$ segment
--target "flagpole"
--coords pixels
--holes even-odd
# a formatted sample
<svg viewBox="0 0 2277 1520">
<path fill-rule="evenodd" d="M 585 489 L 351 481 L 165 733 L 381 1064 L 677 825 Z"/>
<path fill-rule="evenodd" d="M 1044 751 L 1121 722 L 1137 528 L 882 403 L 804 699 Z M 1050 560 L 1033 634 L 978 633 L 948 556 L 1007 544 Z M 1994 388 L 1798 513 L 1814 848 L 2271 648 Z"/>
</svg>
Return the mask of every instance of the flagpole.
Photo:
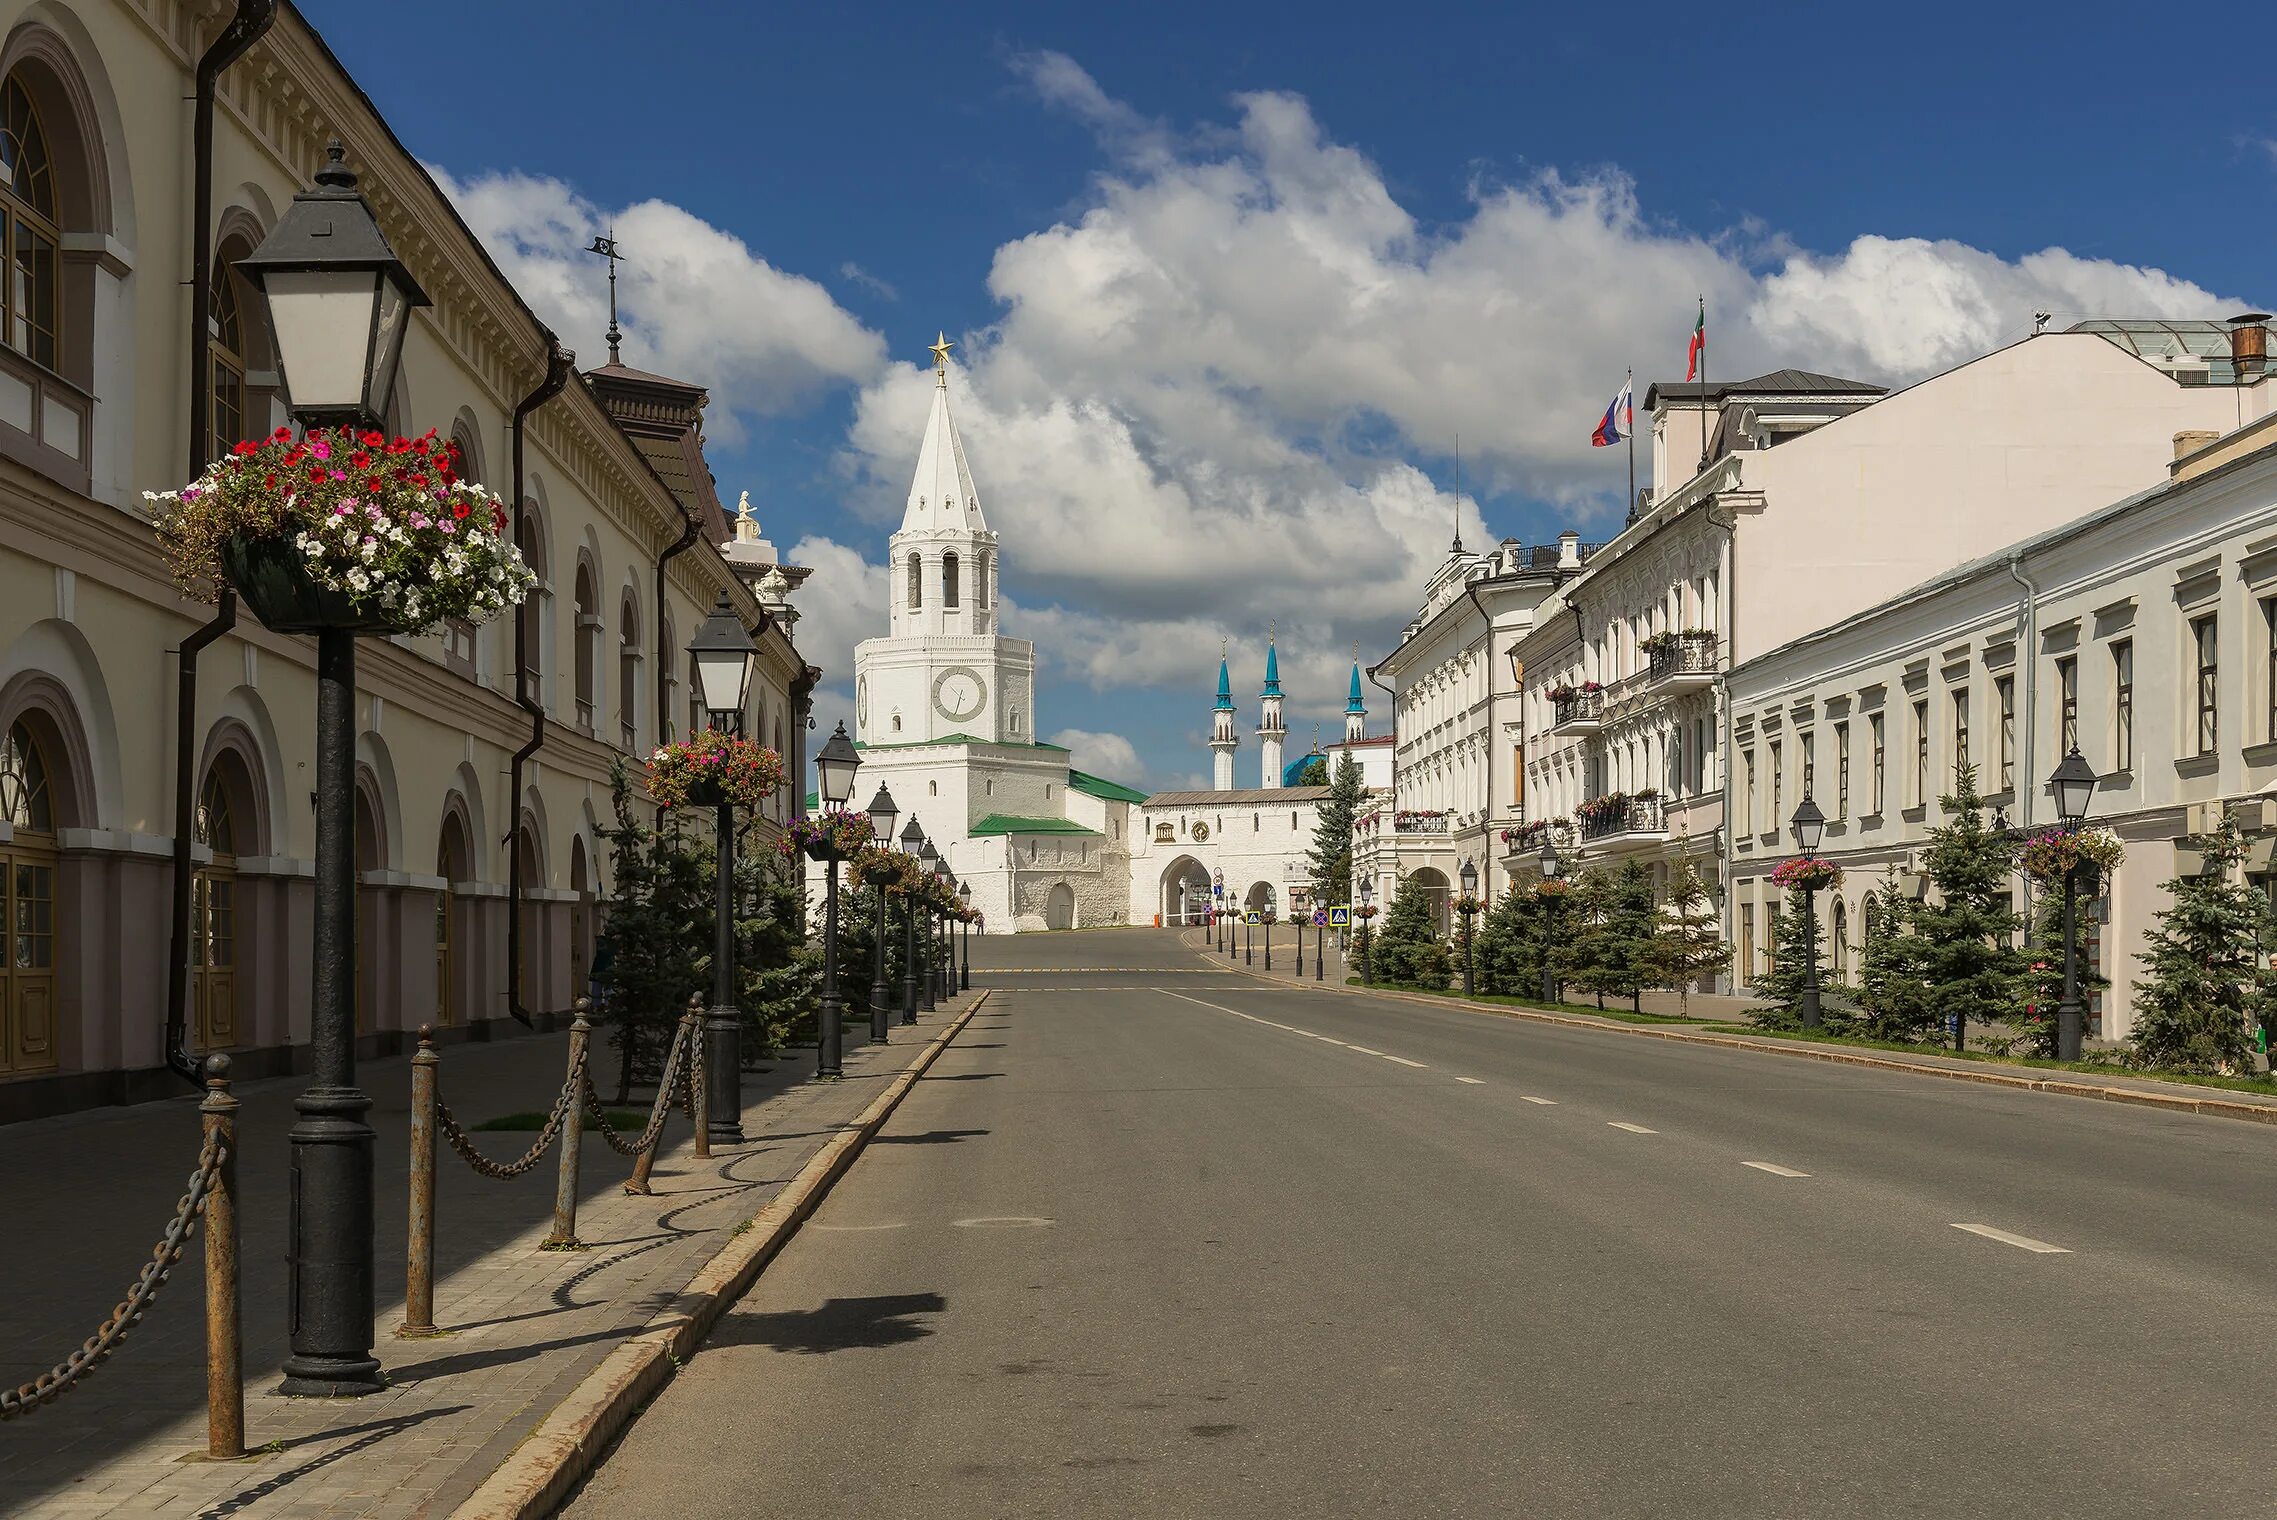
<svg viewBox="0 0 2277 1520">
<path fill-rule="evenodd" d="M 1699 299 L 1698 330 L 1701 334 L 1699 354 L 1699 393 L 1698 398 L 1701 420 L 1701 450 L 1699 462 L 1699 472 L 1704 473 L 1709 464 L 1708 421 L 1707 393 L 1708 389 L 1708 371 L 1707 346 L 1704 335 L 1704 294 Z"/>
<path fill-rule="evenodd" d="M 1624 407 L 1628 415 L 1624 418 L 1627 434 L 1629 485 L 1627 515 L 1632 522 L 1639 511 L 1636 485 L 1633 414 L 1633 399 Z M 1626 398 L 1631 396 L 1633 385 L 1633 367 L 1630 367 L 1622 395 Z"/>
</svg>

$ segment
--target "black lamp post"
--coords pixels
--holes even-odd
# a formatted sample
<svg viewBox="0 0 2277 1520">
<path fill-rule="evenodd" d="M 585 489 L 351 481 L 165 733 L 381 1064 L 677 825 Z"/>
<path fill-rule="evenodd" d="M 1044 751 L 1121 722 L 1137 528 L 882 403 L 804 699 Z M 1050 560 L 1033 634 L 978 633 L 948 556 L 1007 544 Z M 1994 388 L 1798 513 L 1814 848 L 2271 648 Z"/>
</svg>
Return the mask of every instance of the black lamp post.
<svg viewBox="0 0 2277 1520">
<path fill-rule="evenodd" d="M 1815 877 L 1806 872 L 1803 887 L 1808 952 L 1800 1011 L 1802 1027 L 1808 1030 L 1819 1029 L 1822 1023 L 1818 969 L 1818 949 L 1815 910 Z M 1792 815 L 1791 827 L 1801 855 L 1805 863 L 1814 861 L 1823 838 L 1826 819 L 1807 792 Z"/>
<path fill-rule="evenodd" d="M 1372 902 L 1374 892 L 1372 876 L 1362 876 L 1358 885 L 1361 914 L 1359 935 L 1362 981 L 1364 985 L 1372 985 L 1372 969 L 1370 957 Z"/>
<path fill-rule="evenodd" d="M 1545 905 L 1541 968 L 1541 998 L 1544 1003 L 1554 1005 L 1559 1001 L 1553 954 L 1556 941 L 1555 921 L 1559 905 L 1558 896 L 1550 894 Z M 1553 842 L 1546 837 L 1537 861 L 1544 883 L 1560 880 L 1564 862 Z"/>
<path fill-rule="evenodd" d="M 2056 1053 L 2059 1060 L 2074 1061 L 2080 1059 L 2083 1027 L 2083 1008 L 2078 988 L 2076 903 L 2078 871 L 2076 861 L 2065 871 L 2063 918 L 2064 962 L 2062 995 L 2058 1005 Z M 2099 779 L 2075 745 L 2060 763 L 2047 784 L 2066 834 L 2075 838 L 2086 815 Z"/>
<path fill-rule="evenodd" d="M 924 933 L 925 973 L 920 982 L 920 1009 L 930 1013 L 936 1009 L 937 973 L 937 953 L 936 912 L 929 898 L 926 904 L 927 919 Z M 930 839 L 923 842 L 919 857 L 923 877 L 937 882 L 941 871 L 940 856 Z"/>
<path fill-rule="evenodd" d="M 1265 950 L 1264 969 L 1269 972 L 1272 968 L 1271 953 L 1273 938 L 1273 929 L 1277 921 L 1277 911 L 1269 899 L 1260 916 L 1265 933 Z"/>
<path fill-rule="evenodd" d="M 709 1138 L 713 1144 L 740 1144 L 744 1138 L 740 1123 L 740 1015 L 734 1001 L 733 824 L 731 804 L 722 795 L 716 803 L 715 933 L 712 998 L 704 1023 Z M 729 734 L 739 730 L 756 649 L 724 590 L 688 645 L 700 697 L 712 729 Z"/>
<path fill-rule="evenodd" d="M 904 930 L 905 935 L 903 993 L 901 1025 L 915 1025 L 918 1021 L 917 923 L 918 903 L 916 892 L 912 892 L 905 903 Z M 924 851 L 929 848 L 923 831 L 914 815 L 901 833 L 902 853 L 921 862 Z"/>
<path fill-rule="evenodd" d="M 870 1039 L 884 1043 L 889 1037 L 889 1016 L 887 1005 L 890 996 L 886 967 L 886 941 L 891 923 L 890 902 L 885 879 L 876 881 L 873 976 L 869 997 Z M 898 818 L 898 810 L 888 788 L 882 784 L 867 808 L 874 840 L 880 849 L 891 849 L 895 838 L 894 825 Z"/>
<path fill-rule="evenodd" d="M 1473 922 L 1477 909 L 1476 891 L 1478 880 L 1478 872 L 1473 861 L 1466 857 L 1462 862 L 1459 873 L 1463 896 L 1461 906 L 1464 963 L 1463 978 L 1465 997 L 1475 995 L 1473 941 Z"/>
<path fill-rule="evenodd" d="M 838 869 L 844 855 L 827 833 L 817 843 L 826 867 L 825 931 L 818 1033 L 818 1077 L 835 1078 L 842 1076 L 843 1006 L 837 983 L 838 927 Z M 826 815 L 843 810 L 850 799 L 861 756 L 841 723 L 816 756 L 817 790 Z"/>
<path fill-rule="evenodd" d="M 364 1119 L 371 1101 L 356 1085 L 354 1011 L 356 981 L 354 820 L 355 628 L 319 627 L 317 634 L 316 841 L 310 1084 L 294 1102 L 298 1117 L 290 1132 L 293 1199 L 288 1250 L 290 1353 L 283 1365 L 282 1393 L 333 1396 L 372 1393 L 386 1386 L 370 1349 L 374 1311 L 373 1132 Z M 391 249 L 334 142 L 312 189 L 299 193 L 262 243 L 235 267 L 261 291 L 292 416 L 308 429 L 345 424 L 377 429 L 393 389 L 411 309 L 431 302 Z"/>
<path fill-rule="evenodd" d="M 952 997 L 954 990 L 950 952 L 949 907 L 956 880 L 943 857 L 937 868 L 935 880 L 942 894 L 937 900 L 932 923 L 934 958 L 935 1000 L 944 1004 Z"/>
<path fill-rule="evenodd" d="M 959 937 L 961 945 L 961 959 L 959 991 L 968 991 L 970 987 L 969 952 L 970 920 L 968 916 L 959 918 Z M 969 882 L 959 884 L 958 893 L 962 909 L 969 916 L 971 892 Z"/>
</svg>

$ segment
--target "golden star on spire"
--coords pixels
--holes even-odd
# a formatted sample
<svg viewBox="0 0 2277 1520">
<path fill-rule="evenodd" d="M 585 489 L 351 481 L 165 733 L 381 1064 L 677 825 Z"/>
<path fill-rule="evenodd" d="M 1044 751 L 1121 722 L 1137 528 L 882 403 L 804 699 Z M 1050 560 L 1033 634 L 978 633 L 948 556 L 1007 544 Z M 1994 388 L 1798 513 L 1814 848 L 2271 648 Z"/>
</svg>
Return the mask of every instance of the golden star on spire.
<svg viewBox="0 0 2277 1520">
<path fill-rule="evenodd" d="M 936 343 L 929 348 L 935 359 L 937 372 L 945 372 L 949 350 L 956 345 L 950 340 L 946 340 L 945 333 L 938 333 Z"/>
</svg>

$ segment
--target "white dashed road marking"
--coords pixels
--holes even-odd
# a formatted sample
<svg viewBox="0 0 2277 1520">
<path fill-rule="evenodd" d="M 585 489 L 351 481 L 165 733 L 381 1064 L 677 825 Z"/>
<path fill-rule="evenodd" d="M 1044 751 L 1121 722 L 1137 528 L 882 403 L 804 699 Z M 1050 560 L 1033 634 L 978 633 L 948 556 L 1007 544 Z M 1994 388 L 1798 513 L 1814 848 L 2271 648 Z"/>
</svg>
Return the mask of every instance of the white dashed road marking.
<svg viewBox="0 0 2277 1520">
<path fill-rule="evenodd" d="M 1744 1166 L 1781 1177 L 1792 1178 L 1806 1178 L 1812 1174 L 1773 1163 L 1757 1161 L 1747 1161 L 1740 1163 Z"/>
<path fill-rule="evenodd" d="M 1471 1085 L 1484 1085 L 1484 1079 L 1479 1079 L 1474 1077 L 1460 1076 L 1454 1079 L 1459 1083 Z"/>
<path fill-rule="evenodd" d="M 1387 1055 L 1383 1058 L 1412 1068 L 1427 1069 L 1426 1064 L 1392 1055 Z"/>
<path fill-rule="evenodd" d="M 907 1227 L 905 1222 L 887 1222 L 889 1223 L 859 1224 L 813 1223 L 807 1227 L 823 1231 L 852 1232 L 865 1232 L 893 1230 Z"/>
<path fill-rule="evenodd" d="M 1657 1134 L 1657 1131 L 1626 1121 L 1608 1121 L 1610 1126 L 1632 1134 L 1649 1135 Z"/>
<path fill-rule="evenodd" d="M 1384 1052 L 1371 1048 L 1354 1044 L 1347 1047 L 1358 1053 L 1374 1056 L 1384 1056 Z"/>
<path fill-rule="evenodd" d="M 1557 1101 L 1533 1095 L 1521 1095 L 1523 1101 L 1540 1106 L 1555 1106 Z"/>
<path fill-rule="evenodd" d="M 980 1216 L 950 1221 L 953 1226 L 963 1228 L 1038 1228 L 1051 1225 L 1054 1221 L 1047 1218 L 1028 1216 Z"/>
<path fill-rule="evenodd" d="M 1986 1225 L 1971 1223 L 1953 1223 L 1953 1228 L 2037 1254 L 2071 1254 L 2069 1249 L 2028 1237 L 2015 1234 Z"/>
</svg>

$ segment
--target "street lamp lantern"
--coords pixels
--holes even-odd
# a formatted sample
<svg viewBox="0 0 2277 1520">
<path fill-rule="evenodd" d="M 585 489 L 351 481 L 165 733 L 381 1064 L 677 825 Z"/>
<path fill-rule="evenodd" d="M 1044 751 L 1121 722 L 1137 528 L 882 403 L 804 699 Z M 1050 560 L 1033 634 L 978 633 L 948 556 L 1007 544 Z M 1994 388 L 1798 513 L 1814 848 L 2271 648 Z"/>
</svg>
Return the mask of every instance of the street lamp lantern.
<svg viewBox="0 0 2277 1520">
<path fill-rule="evenodd" d="M 817 754 L 815 762 L 819 798 L 826 810 L 841 809 L 848 803 L 853 793 L 855 775 L 861 764 L 861 755 L 840 721 L 831 737 Z"/>
<path fill-rule="evenodd" d="M 2047 783 L 2047 790 L 2054 801 L 2058 815 L 2067 829 L 2076 830 L 2085 818 L 2100 778 L 2075 745 L 2058 765 Z"/>
<path fill-rule="evenodd" d="M 1473 861 L 1466 856 L 1460 867 L 1459 874 L 1463 892 L 1468 895 L 1475 895 L 1479 879 L 1479 874 Z"/>
<path fill-rule="evenodd" d="M 1358 893 L 1363 906 L 1371 905 L 1374 894 L 1373 882 L 1372 877 L 1363 876 L 1359 884 Z"/>
<path fill-rule="evenodd" d="M 1814 858 L 1823 840 L 1826 820 L 1810 795 L 1806 793 L 1791 818 L 1791 827 L 1801 854 L 1806 860 Z"/>
<path fill-rule="evenodd" d="M 235 266 L 263 295 L 281 378 L 293 415 L 308 427 L 380 424 L 392 394 L 411 309 L 433 304 L 394 252 L 357 187 L 357 176 L 345 166 L 343 145 L 333 142 L 312 189 L 300 192 L 260 245 Z"/>
<path fill-rule="evenodd" d="M 687 649 L 694 665 L 698 694 L 715 728 L 728 729 L 744 710 L 748 684 L 757 651 L 724 589 L 719 595 L 713 609 L 700 624 Z"/>
<path fill-rule="evenodd" d="M 916 818 L 913 814 L 899 835 L 902 853 L 914 857 L 919 856 L 925 843 L 925 834 Z"/>
<path fill-rule="evenodd" d="M 1537 861 L 1542 876 L 1545 880 L 1558 878 L 1562 872 L 1563 860 L 1552 841 L 1545 839 Z"/>
<path fill-rule="evenodd" d="M 895 838 L 894 826 L 898 818 L 898 809 L 886 785 L 882 784 L 867 807 L 873 838 L 881 847 L 890 849 Z"/>
</svg>

